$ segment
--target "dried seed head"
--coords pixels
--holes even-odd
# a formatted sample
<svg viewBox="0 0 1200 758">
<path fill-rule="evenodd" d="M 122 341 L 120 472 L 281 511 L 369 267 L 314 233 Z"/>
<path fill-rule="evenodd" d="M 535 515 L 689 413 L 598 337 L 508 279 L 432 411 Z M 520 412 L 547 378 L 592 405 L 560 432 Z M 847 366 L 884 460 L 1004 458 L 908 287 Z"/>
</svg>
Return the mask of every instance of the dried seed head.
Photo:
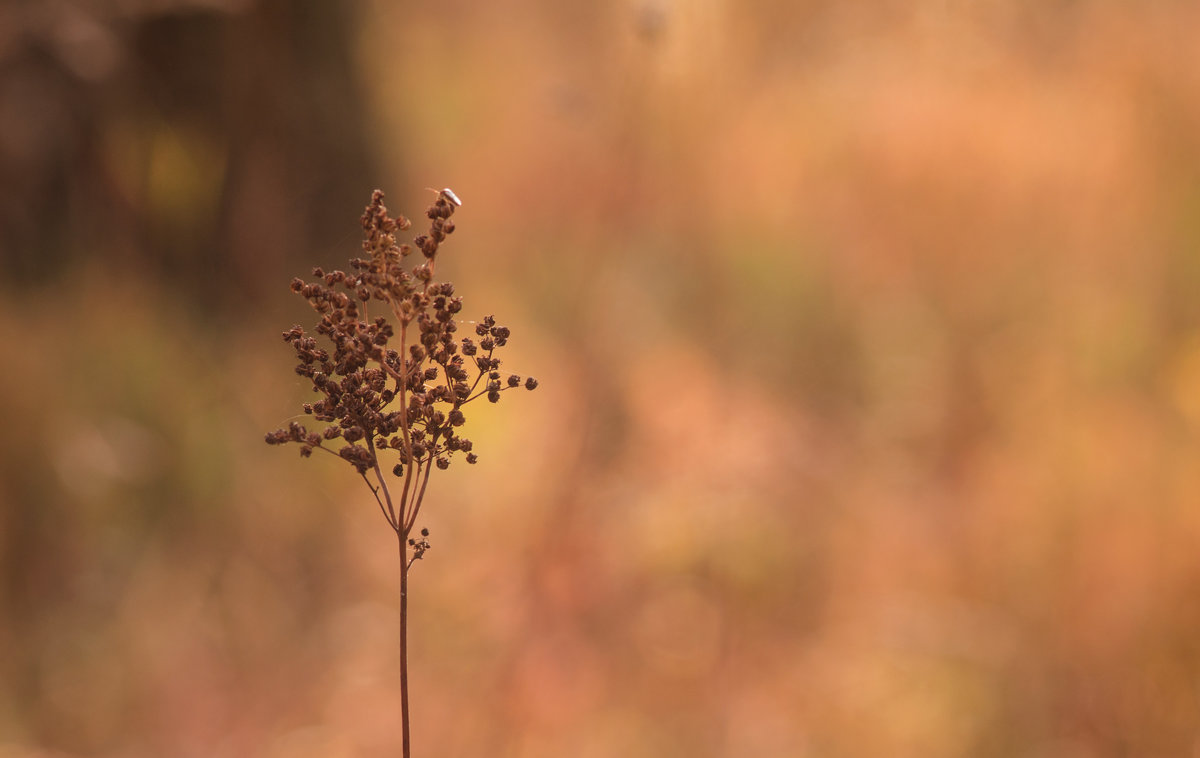
<svg viewBox="0 0 1200 758">
<path fill-rule="evenodd" d="M 495 404 L 504 390 L 522 385 L 520 375 L 499 373 L 500 359 L 494 353 L 507 344 L 511 332 L 489 315 L 476 324 L 474 337 L 457 338 L 462 302 L 451 283 L 434 281 L 434 266 L 442 244 L 456 228 L 451 218 L 463 203 L 451 189 L 433 190 L 437 198 L 427 209 L 428 228 L 409 243 L 396 238 L 413 225 L 405 216 L 392 216 L 385 207 L 383 192 L 375 191 L 360 220 L 364 234 L 360 252 L 350 260 L 349 272 L 312 268 L 313 281 L 292 279 L 289 289 L 306 300 L 319 316 L 311 336 L 298 324 L 281 335 L 295 350 L 295 373 L 308 379 L 319 399 L 302 405 L 305 414 L 323 425 L 314 432 L 295 422 L 265 435 L 266 444 L 297 443 L 304 458 L 318 447 L 347 461 L 360 475 L 390 465 L 395 478 L 449 467 L 454 455 L 461 452 L 472 465 L 478 460 L 471 440 L 457 435 L 466 422 L 465 406 L 484 395 Z M 400 532 L 424 496 L 424 477 L 408 476 L 404 488 L 422 480 L 420 492 L 406 491 L 397 499 L 385 481 L 370 477 L 368 483 L 376 497 L 406 503 L 406 513 L 386 515 L 392 527 Z M 412 561 L 428 550 L 428 529 L 421 529 L 421 539 L 409 540 Z M 414 248 L 424 257 L 413 267 L 404 258 Z M 532 390 L 538 382 L 526 377 L 524 387 Z M 327 444 L 341 439 L 339 450 Z M 369 319 L 366 314 L 387 314 Z"/>
</svg>

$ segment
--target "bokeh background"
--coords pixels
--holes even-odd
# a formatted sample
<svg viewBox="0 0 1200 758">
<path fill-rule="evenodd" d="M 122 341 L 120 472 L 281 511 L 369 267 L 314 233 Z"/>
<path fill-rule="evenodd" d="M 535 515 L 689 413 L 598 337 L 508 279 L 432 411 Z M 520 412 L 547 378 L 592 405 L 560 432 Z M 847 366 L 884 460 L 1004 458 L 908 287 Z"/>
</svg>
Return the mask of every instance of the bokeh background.
<svg viewBox="0 0 1200 758">
<path fill-rule="evenodd" d="M 376 757 L 398 754 L 397 562 L 393 538 L 350 467 L 262 444 L 309 397 L 279 333 L 310 316 L 286 283 L 316 265 L 336 268 L 357 252 L 360 211 L 378 186 L 393 210 L 419 219 L 434 187 L 451 186 L 465 201 L 443 265 L 475 318 L 493 312 L 515 333 L 505 367 L 543 385 L 476 411 L 469 425 L 482 461 L 437 476 L 423 517 L 434 547 L 412 576 L 414 753 L 454 757 L 1177 756 L 1200 754 L 1200 65 L 1195 43 L 1200 11 L 1190 2 L 721 0 L 337 2 L 266 0 L 53 0 L 0 6 L 0 757 Z"/>
</svg>

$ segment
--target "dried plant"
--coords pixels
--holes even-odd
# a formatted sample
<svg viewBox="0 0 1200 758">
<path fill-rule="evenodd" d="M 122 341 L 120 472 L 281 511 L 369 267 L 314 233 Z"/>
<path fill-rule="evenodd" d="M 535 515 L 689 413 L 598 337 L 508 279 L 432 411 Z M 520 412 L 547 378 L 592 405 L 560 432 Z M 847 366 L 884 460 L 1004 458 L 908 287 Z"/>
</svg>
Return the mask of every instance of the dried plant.
<svg viewBox="0 0 1200 758">
<path fill-rule="evenodd" d="M 443 189 L 426 212 L 431 227 L 408 244 L 398 242 L 396 234 L 412 226 L 404 217 L 391 218 L 377 189 L 362 217 L 364 257 L 350 260 L 351 271 L 313 269 L 314 283 L 295 278 L 290 289 L 309 301 L 320 317 L 313 337 L 297 324 L 282 335 L 299 358 L 295 372 L 309 379 L 321 399 L 303 405 L 304 412 L 323 425 L 318 432 L 296 421 L 265 436 L 268 444 L 296 443 L 305 458 L 318 449 L 346 461 L 364 481 L 398 540 L 400 563 L 400 673 L 403 757 L 410 758 L 407 619 L 409 569 L 430 549 L 428 529 L 413 534 L 433 468 L 446 469 L 459 453 L 472 465 L 477 459 L 471 440 L 459 434 L 466 420 L 465 407 L 483 396 L 495 404 L 508 389 L 537 387 L 536 379 L 500 374 L 497 352 L 507 344 L 511 332 L 490 316 L 474 324 L 474 336 L 457 337 L 462 300 L 451 282 L 434 281 L 439 249 L 455 228 L 451 218 L 461 202 L 451 190 Z M 406 259 L 417 250 L 421 261 L 410 268 Z M 377 307 L 385 312 L 371 317 L 367 309 Z"/>
</svg>

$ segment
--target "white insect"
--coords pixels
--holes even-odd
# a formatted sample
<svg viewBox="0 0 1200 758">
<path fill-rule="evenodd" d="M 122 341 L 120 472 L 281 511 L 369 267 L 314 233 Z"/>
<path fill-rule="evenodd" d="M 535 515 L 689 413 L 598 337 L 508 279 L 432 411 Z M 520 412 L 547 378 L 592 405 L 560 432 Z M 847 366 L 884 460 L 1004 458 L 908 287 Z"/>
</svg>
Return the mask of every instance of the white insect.
<svg viewBox="0 0 1200 758">
<path fill-rule="evenodd" d="M 441 194 L 443 195 L 457 206 L 461 206 L 462 202 L 457 196 L 449 187 L 441 189 Z"/>
</svg>

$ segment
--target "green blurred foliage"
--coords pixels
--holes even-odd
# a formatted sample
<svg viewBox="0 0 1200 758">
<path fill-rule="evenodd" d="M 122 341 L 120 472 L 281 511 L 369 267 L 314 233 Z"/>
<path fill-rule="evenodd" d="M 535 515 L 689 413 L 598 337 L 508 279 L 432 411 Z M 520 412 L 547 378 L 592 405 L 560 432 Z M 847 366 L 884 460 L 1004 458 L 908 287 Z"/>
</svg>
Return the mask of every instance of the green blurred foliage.
<svg viewBox="0 0 1200 758">
<path fill-rule="evenodd" d="M 351 4 L 260 2 L 16 6 L 4 11 L 0 46 L 0 351 L 8 433 L 0 437 L 0 756 L 376 756 L 398 752 L 396 545 L 350 468 L 262 444 L 308 395 L 278 334 L 310 316 L 286 289 L 289 278 L 356 254 L 359 212 L 379 185 L 393 210 L 418 219 L 434 188 L 449 185 L 465 200 L 442 272 L 457 282 L 468 319 L 495 312 L 515 333 L 505 367 L 543 386 L 471 417 L 480 463 L 437 476 L 424 515 L 434 546 L 412 577 L 413 719 L 418 756 L 1070 756 L 1191 754 L 1200 733 L 1195 691 L 1200 671 L 1200 509 L 1200 62 L 1190 50 L 1199 14 L 1189 3 L 810 2 L 403 4 Z"/>
</svg>

